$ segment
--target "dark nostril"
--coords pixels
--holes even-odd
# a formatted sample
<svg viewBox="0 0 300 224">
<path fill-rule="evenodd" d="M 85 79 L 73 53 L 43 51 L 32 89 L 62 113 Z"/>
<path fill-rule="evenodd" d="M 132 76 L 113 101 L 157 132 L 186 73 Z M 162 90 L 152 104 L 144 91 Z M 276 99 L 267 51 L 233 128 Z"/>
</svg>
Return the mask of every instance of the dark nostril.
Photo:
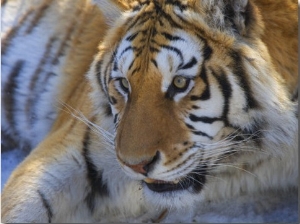
<svg viewBox="0 0 300 224">
<path fill-rule="evenodd" d="M 160 156 L 159 152 L 157 151 L 155 156 L 151 159 L 153 160 L 144 161 L 138 164 L 133 165 L 127 164 L 126 165 L 136 172 L 138 173 L 145 174 L 143 175 L 147 176 L 147 174 L 153 167 L 158 160 Z"/>
<path fill-rule="evenodd" d="M 154 167 L 155 163 L 159 160 L 160 156 L 160 154 L 158 150 L 155 155 L 151 161 L 150 162 L 143 166 L 143 170 L 147 173 Z"/>
</svg>

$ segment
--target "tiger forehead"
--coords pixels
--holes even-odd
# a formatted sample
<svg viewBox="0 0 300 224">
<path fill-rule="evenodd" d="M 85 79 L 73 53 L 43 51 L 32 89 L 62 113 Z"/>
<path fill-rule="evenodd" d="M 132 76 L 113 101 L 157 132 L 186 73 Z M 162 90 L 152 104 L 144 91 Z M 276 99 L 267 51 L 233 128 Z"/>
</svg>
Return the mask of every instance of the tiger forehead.
<svg viewBox="0 0 300 224">
<path fill-rule="evenodd" d="M 132 9 L 134 11 L 124 25 L 127 34 L 124 39 L 132 44 L 130 48 L 129 46 L 124 50 L 128 51 L 133 50 L 136 56 L 137 57 L 141 56 L 141 58 L 148 59 L 149 55 L 157 53 L 162 45 L 167 45 L 168 41 L 180 39 L 178 36 L 172 36 L 171 33 L 173 33 L 173 28 L 169 17 L 173 12 L 175 7 L 181 6 L 181 4 L 176 4 L 172 1 L 156 1 L 139 1 L 139 4 Z M 123 41 L 123 45 L 127 45 Z M 126 52 L 118 52 L 121 54 Z"/>
<path fill-rule="evenodd" d="M 183 1 L 141 1 L 139 4 L 140 8 L 136 9 L 137 13 L 132 13 L 129 20 L 124 24 L 126 31 L 116 48 L 113 59 L 113 72 L 112 77 L 125 76 L 129 77 L 136 73 L 147 74 L 149 70 L 149 66 L 154 66 L 159 70 L 162 76 L 168 76 L 166 83 L 172 76 L 176 75 L 176 71 L 180 68 L 194 66 L 200 61 L 201 55 L 200 49 L 204 47 L 203 38 L 197 38 L 195 32 L 180 26 L 173 26 L 169 16 L 177 9 L 185 8 Z M 188 72 L 187 76 L 191 76 L 192 72 Z M 188 66 L 183 66 L 188 64 Z"/>
<path fill-rule="evenodd" d="M 128 33 L 121 41 L 117 50 L 113 61 L 114 63 L 114 71 L 118 73 L 119 72 L 125 76 L 131 76 L 138 72 L 147 73 L 150 65 L 154 66 L 157 69 L 165 76 L 168 75 L 172 76 L 177 75 L 182 75 L 190 77 L 195 74 L 199 64 L 202 62 L 203 49 L 205 48 L 205 43 L 198 39 L 194 36 L 182 30 L 172 30 L 174 31 L 165 30 L 151 37 L 149 41 L 145 43 L 145 40 L 135 41 L 139 39 L 144 39 L 143 35 L 139 33 Z M 177 74 L 182 73 L 184 74 Z"/>
<path fill-rule="evenodd" d="M 184 9 L 194 4 L 194 0 L 141 0 L 137 1 L 133 1 L 131 4 L 131 8 L 133 8 L 133 10 L 138 10 L 143 7 L 147 8 L 145 9 L 148 10 L 154 10 L 158 11 L 165 8 L 169 6 L 174 7 L 174 6 L 180 8 L 180 9 Z"/>
</svg>

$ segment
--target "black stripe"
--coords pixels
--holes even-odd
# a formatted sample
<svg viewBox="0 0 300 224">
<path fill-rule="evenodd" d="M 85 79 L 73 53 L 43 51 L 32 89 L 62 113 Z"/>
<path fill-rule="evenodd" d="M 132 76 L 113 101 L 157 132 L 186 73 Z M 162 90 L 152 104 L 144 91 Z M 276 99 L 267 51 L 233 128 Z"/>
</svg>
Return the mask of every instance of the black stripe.
<svg viewBox="0 0 300 224">
<path fill-rule="evenodd" d="M 142 25 L 144 25 L 140 23 L 140 19 L 147 20 L 152 16 L 150 15 L 154 12 L 148 11 L 150 12 L 142 13 L 142 14 L 132 18 L 133 22 L 132 20 L 130 24 L 129 23 L 126 23 L 130 25 L 128 27 L 127 29 L 128 31 L 132 29 L 133 27 L 137 27 L 139 25 L 137 24 Z"/>
<path fill-rule="evenodd" d="M 151 61 L 155 66 L 157 69 L 158 67 L 156 60 L 152 58 Z"/>
<path fill-rule="evenodd" d="M 50 224 L 53 217 L 53 212 L 52 208 L 50 204 L 43 193 L 39 190 L 37 190 L 38 194 L 40 197 L 42 201 L 43 205 L 45 208 L 47 212 L 48 220 L 48 221 Z"/>
<path fill-rule="evenodd" d="M 194 134 L 197 135 L 203 136 L 209 138 L 211 141 L 213 138 L 213 137 L 209 135 L 208 134 L 201 131 L 193 131 Z"/>
<path fill-rule="evenodd" d="M 117 60 L 114 60 L 113 63 L 113 71 L 118 71 L 118 65 L 116 64 L 118 64 Z"/>
<path fill-rule="evenodd" d="M 218 74 L 213 70 L 211 69 L 213 76 L 215 77 L 219 84 L 221 88 L 222 94 L 224 98 L 224 102 L 223 113 L 222 118 L 225 123 L 225 127 L 226 126 L 229 124 L 228 120 L 228 116 L 230 100 L 232 94 L 232 90 L 231 85 L 228 80 L 226 75 L 225 74 L 222 70 L 220 74 Z"/>
<path fill-rule="evenodd" d="M 8 132 L 8 131 L 10 128 L 9 126 L 8 130 L 4 130 L 4 129 L 2 126 L 1 133 L 1 137 L 2 141 L 1 142 L 1 150 L 2 154 L 4 152 L 12 151 L 10 150 L 15 149 L 19 147 L 18 145 L 19 141 L 18 137 Z M 28 143 L 28 147 L 26 143 L 26 146 L 21 148 L 23 149 L 21 150 L 27 151 L 25 152 L 30 152 L 30 148 Z M 14 138 L 18 139 L 18 141 L 17 142 Z"/>
<path fill-rule="evenodd" d="M 9 78 L 6 84 L 5 83 L 4 91 L 2 99 L 5 106 L 6 107 L 5 114 L 9 124 L 13 131 L 15 129 L 16 124 L 15 119 L 16 101 L 17 89 L 17 84 L 18 84 L 17 80 L 22 71 L 23 68 L 25 64 L 26 63 L 22 60 L 18 60 L 13 67 L 11 71 L 8 76 Z"/>
<path fill-rule="evenodd" d="M 166 45 L 160 45 L 161 48 L 169 50 L 174 52 L 180 57 L 181 63 L 179 64 L 183 64 L 183 60 L 184 61 L 182 53 L 178 48 Z"/>
<path fill-rule="evenodd" d="M 109 98 L 109 103 L 113 105 L 115 105 L 117 102 L 116 98 L 112 97 L 114 96 L 109 96 L 108 100 Z"/>
<path fill-rule="evenodd" d="M 141 69 L 140 65 L 139 67 L 136 67 L 131 73 L 132 76 L 136 73 L 140 71 Z"/>
<path fill-rule="evenodd" d="M 130 25 L 129 23 L 126 24 L 129 24 L 127 29 L 128 31 L 132 29 L 132 28 L 136 26 L 136 24 L 139 20 L 140 17 L 132 17 L 134 18 L 130 19 L 134 21 L 130 21 Z"/>
<path fill-rule="evenodd" d="M 185 123 L 188 128 L 192 130 L 196 130 L 195 129 L 192 125 Z"/>
<path fill-rule="evenodd" d="M 134 51 L 136 49 L 134 47 L 130 46 L 129 46 L 125 48 L 120 54 L 118 58 L 119 60 L 123 55 L 123 54 L 130 50 Z"/>
<path fill-rule="evenodd" d="M 166 32 L 162 32 L 161 35 L 163 35 L 167 40 L 172 41 L 179 41 L 177 40 L 186 41 L 184 39 L 178 36 L 173 35 Z"/>
<path fill-rule="evenodd" d="M 128 72 L 132 67 L 133 65 L 135 60 L 132 60 L 132 61 L 128 68 Z"/>
<path fill-rule="evenodd" d="M 241 57 L 239 53 L 235 51 L 231 51 L 233 52 L 230 52 L 230 55 L 234 61 L 233 66 L 232 64 L 233 69 L 233 73 L 237 78 L 239 82 L 239 84 L 244 90 L 245 95 L 247 104 L 244 110 L 247 111 L 250 109 L 256 109 L 260 107 L 259 104 L 255 98 L 254 99 L 253 93 L 250 87 L 250 85 L 243 67 L 241 66 L 243 65 Z"/>
<path fill-rule="evenodd" d="M 150 33 L 149 38 L 150 36 L 154 38 L 158 33 L 157 29 L 154 27 L 153 26 L 150 30 Z"/>
<path fill-rule="evenodd" d="M 110 61 L 105 68 L 104 74 L 102 74 L 104 77 L 104 81 L 103 85 L 106 93 L 108 93 L 108 89 L 107 85 L 109 79 L 110 81 L 111 75 L 110 77 L 113 68 L 114 68 L 115 65 L 114 62 L 116 59 L 116 52 L 117 54 L 116 50 L 114 50 L 112 55 L 111 56 Z"/>
<path fill-rule="evenodd" d="M 172 16 L 162 11 L 161 14 L 163 17 L 164 19 L 165 17 L 166 22 L 168 22 L 171 27 L 180 29 L 184 29 L 184 27 L 183 27 L 172 18 Z"/>
<path fill-rule="evenodd" d="M 104 72 L 105 73 L 101 73 L 101 76 L 103 76 L 103 83 L 104 81 L 103 86 L 104 88 L 106 93 L 108 93 L 108 88 L 107 83 L 108 85 L 108 80 L 110 80 L 111 70 L 112 70 L 110 64 L 111 66 L 112 60 L 110 63 L 106 65 Z"/>
<path fill-rule="evenodd" d="M 186 126 L 190 129 L 191 129 L 194 134 L 197 135 L 203 136 L 209 138 L 211 141 L 213 138 L 213 137 L 209 135 L 208 134 L 201 131 L 198 131 L 194 128 L 195 127 L 189 124 L 185 123 Z"/>
<path fill-rule="evenodd" d="M 101 72 L 103 61 L 101 60 L 97 62 L 95 68 L 96 72 L 95 70 L 97 80 L 100 87 L 103 93 L 107 93 L 107 89 L 108 88 L 104 89 L 106 85 L 105 84 L 104 82 L 103 84 L 101 78 L 102 74 Z"/>
<path fill-rule="evenodd" d="M 119 114 L 115 114 L 114 119 L 114 120 L 115 125 L 117 123 L 118 115 Z"/>
<path fill-rule="evenodd" d="M 24 26 L 24 25 L 28 20 L 34 12 L 34 10 L 29 10 L 17 21 L 16 26 L 11 27 L 11 29 L 7 31 L 3 37 L 1 37 L 1 55 L 5 55 L 10 47 L 14 46 L 13 43 L 13 39 L 18 35 L 20 31 Z"/>
<path fill-rule="evenodd" d="M 106 104 L 105 107 L 106 108 L 105 111 L 105 115 L 109 117 L 110 116 L 112 116 L 112 112 L 111 107 L 109 104 Z"/>
<path fill-rule="evenodd" d="M 203 53 L 204 61 L 209 60 L 213 52 L 212 48 L 207 44 L 205 44 L 205 46 L 203 50 Z"/>
<path fill-rule="evenodd" d="M 203 63 L 203 66 L 200 73 L 200 76 L 205 84 L 205 89 L 201 95 L 199 96 L 192 95 L 190 98 L 192 101 L 202 100 L 206 100 L 210 99 L 210 89 L 207 76 L 205 65 Z"/>
<path fill-rule="evenodd" d="M 89 127 L 88 127 L 86 131 L 83 143 L 83 155 L 85 159 L 87 170 L 87 178 L 91 188 L 90 192 L 88 192 L 86 197 L 85 200 L 89 209 L 93 214 L 93 212 L 95 208 L 95 201 L 97 198 L 97 196 L 105 197 L 103 196 L 109 196 L 109 191 L 107 185 L 103 182 L 102 177 L 102 173 L 97 171 L 96 165 L 93 162 L 90 153 L 89 149 L 90 143 L 90 133 L 91 131 Z"/>
<path fill-rule="evenodd" d="M 149 22 L 147 21 L 153 18 L 153 16 L 152 18 L 153 13 L 152 11 L 146 12 L 145 11 L 142 13 L 142 17 L 141 15 L 138 22 L 137 22 L 135 26 L 137 27 L 142 26 L 146 23 Z M 145 31 L 147 32 L 150 30 Z"/>
<path fill-rule="evenodd" d="M 204 117 L 199 117 L 193 114 L 189 114 L 191 115 L 189 117 L 191 121 L 197 122 L 201 122 L 211 124 L 216 121 L 218 121 L 222 120 L 221 118 L 217 117 L 210 117 L 202 116 Z"/>
<path fill-rule="evenodd" d="M 132 41 L 138 36 L 139 32 L 137 32 L 127 37 L 126 40 L 130 42 L 131 41 Z"/>
<path fill-rule="evenodd" d="M 193 67 L 193 66 L 197 64 L 198 61 L 197 61 L 195 57 L 192 57 L 192 58 L 189 62 L 185 64 L 180 66 L 180 67 L 177 68 L 182 70 L 183 69 L 189 69 Z"/>
<path fill-rule="evenodd" d="M 50 56 L 55 44 L 58 40 L 54 37 L 50 37 L 49 40 L 47 44 L 43 55 L 39 62 L 38 66 L 34 71 L 34 73 L 30 76 L 31 78 L 30 84 L 28 89 L 29 95 L 25 104 L 25 107 L 26 115 L 28 123 L 28 127 L 32 127 L 36 121 L 36 108 L 40 98 L 43 92 L 47 91 L 47 86 L 49 86 L 44 84 L 42 78 L 46 83 L 47 75 L 49 79 L 53 73 L 49 73 L 45 75 L 44 67 L 50 64 L 51 64 L 51 58 Z"/>
<path fill-rule="evenodd" d="M 155 53 L 159 52 L 159 49 L 156 48 L 151 46 L 149 49 L 151 53 L 154 53 L 157 52 Z"/>
<path fill-rule="evenodd" d="M 38 85 L 36 85 L 35 90 L 31 95 L 29 98 L 25 107 L 25 111 L 27 111 L 27 117 L 28 123 L 32 128 L 35 122 L 37 122 L 37 111 L 38 111 L 40 107 L 39 103 L 41 100 L 42 96 L 46 95 L 45 94 L 45 93 L 49 92 L 49 87 L 48 82 L 49 84 L 49 78 L 50 80 L 53 78 L 57 76 L 58 75 L 52 72 L 49 72 L 42 76 L 42 74 L 41 73 L 41 78 L 43 77 L 43 79 L 44 80 L 39 80 Z M 53 119 L 53 117 L 51 120 L 52 123 Z"/>
<path fill-rule="evenodd" d="M 25 34 L 30 34 L 34 29 L 35 28 L 39 26 L 40 20 L 41 22 L 43 18 L 47 12 L 48 8 L 51 6 L 51 2 L 46 1 L 33 11 L 37 12 L 36 13 L 32 19 L 31 22 L 25 32 L 27 33 Z"/>
<path fill-rule="evenodd" d="M 143 47 L 139 47 L 141 48 L 137 48 L 135 52 L 135 58 L 137 58 L 141 55 L 143 51 Z"/>
</svg>

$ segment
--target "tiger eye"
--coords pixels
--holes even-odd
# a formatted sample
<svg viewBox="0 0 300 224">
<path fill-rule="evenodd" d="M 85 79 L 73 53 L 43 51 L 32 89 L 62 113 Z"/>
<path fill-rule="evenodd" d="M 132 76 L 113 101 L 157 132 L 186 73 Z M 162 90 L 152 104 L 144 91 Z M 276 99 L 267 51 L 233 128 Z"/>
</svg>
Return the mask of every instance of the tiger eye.
<svg viewBox="0 0 300 224">
<path fill-rule="evenodd" d="M 126 78 L 122 78 L 121 80 L 121 84 L 125 89 L 129 89 L 129 84 Z"/>
<path fill-rule="evenodd" d="M 181 89 L 185 88 L 188 82 L 186 78 L 181 76 L 176 76 L 173 80 L 173 85 L 177 88 Z"/>
</svg>

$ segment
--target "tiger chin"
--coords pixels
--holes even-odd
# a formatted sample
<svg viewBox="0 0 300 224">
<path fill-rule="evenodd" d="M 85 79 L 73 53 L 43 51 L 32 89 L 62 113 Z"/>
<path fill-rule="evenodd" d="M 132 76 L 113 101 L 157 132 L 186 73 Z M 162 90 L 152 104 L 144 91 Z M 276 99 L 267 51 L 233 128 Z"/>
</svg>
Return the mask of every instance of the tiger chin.
<svg viewBox="0 0 300 224">
<path fill-rule="evenodd" d="M 275 4 L 271 1 L 239 0 L 218 1 L 210 0 L 173 1 L 165 0 L 87 1 L 84 10 L 86 23 L 79 23 L 78 32 L 69 40 L 67 54 L 61 57 L 60 71 L 56 77 L 56 85 L 50 85 L 51 91 L 34 93 L 54 95 L 60 100 L 54 111 L 55 117 L 47 124 L 48 132 L 38 141 L 27 136 L 26 143 L 35 142 L 36 147 L 12 174 L 2 193 L 2 221 L 7 222 L 61 222 L 158 221 L 171 220 L 172 212 L 199 211 L 213 202 L 237 200 L 241 197 L 258 198 L 276 192 L 290 192 L 297 195 L 298 179 L 298 155 L 297 82 L 298 78 L 297 57 L 297 3 L 290 1 L 280 1 Z M 9 61 L 9 49 L 14 47 L 14 35 L 7 35 L 7 49 L 3 59 Z M 275 13 L 289 17 L 289 24 L 279 20 Z M 4 109 L 14 109 L 5 100 Z M 15 128 L 14 132 L 20 137 L 24 135 Z M 12 118 L 6 114 L 5 125 Z M 51 10 L 51 5 L 40 10 Z M 39 129 L 35 126 L 32 131 L 38 133 Z M 6 73 L 17 76 L 14 72 Z"/>
</svg>

